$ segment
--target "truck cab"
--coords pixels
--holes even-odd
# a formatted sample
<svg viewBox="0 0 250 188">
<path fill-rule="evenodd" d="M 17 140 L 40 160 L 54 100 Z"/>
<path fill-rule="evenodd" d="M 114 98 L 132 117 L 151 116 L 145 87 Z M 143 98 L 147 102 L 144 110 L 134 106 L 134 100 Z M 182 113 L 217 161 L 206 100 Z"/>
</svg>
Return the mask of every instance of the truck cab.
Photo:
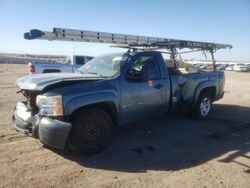
<svg viewBox="0 0 250 188">
<path fill-rule="evenodd" d="M 29 73 L 32 74 L 51 73 L 58 73 L 65 72 L 70 73 L 75 72 L 82 66 L 92 59 L 94 57 L 89 56 L 77 55 L 71 55 L 66 57 L 66 61 L 64 62 L 58 62 L 52 61 L 48 62 L 40 61 L 33 61 L 28 64 L 29 66 Z"/>
<path fill-rule="evenodd" d="M 92 59 L 94 58 L 91 56 L 74 55 L 69 55 L 71 56 L 67 56 L 66 60 L 66 64 L 69 64 L 73 66 L 73 72 L 75 72 L 81 67 L 85 64 Z"/>
</svg>

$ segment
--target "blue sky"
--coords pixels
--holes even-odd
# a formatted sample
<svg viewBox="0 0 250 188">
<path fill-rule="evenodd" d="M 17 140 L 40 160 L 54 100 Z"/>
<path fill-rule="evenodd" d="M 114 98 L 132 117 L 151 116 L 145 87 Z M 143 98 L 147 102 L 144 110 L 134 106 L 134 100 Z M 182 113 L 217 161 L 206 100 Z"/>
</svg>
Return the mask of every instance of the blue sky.
<svg viewBox="0 0 250 188">
<path fill-rule="evenodd" d="M 216 58 L 220 60 L 250 60 L 250 0 L 212 0 L 208 1 L 190 0 L 183 1 L 179 0 L 172 1 L 164 0 L 129 0 L 84 0 L 80 1 L 74 0 L 69 1 L 49 0 L 36 1 L 30 0 L 0 0 L 0 52 L 30 53 L 43 54 L 77 54 L 96 55 L 104 53 L 123 50 L 111 48 L 104 44 L 79 43 L 75 42 L 43 41 L 38 40 L 30 41 L 23 39 L 23 33 L 35 28 L 43 30 L 47 30 L 51 31 L 53 27 L 59 27 L 89 30 L 153 36 L 171 38 L 202 41 L 233 44 L 233 50 L 221 50 L 216 53 Z M 199 54 L 194 54 L 195 57 L 199 57 Z"/>
</svg>

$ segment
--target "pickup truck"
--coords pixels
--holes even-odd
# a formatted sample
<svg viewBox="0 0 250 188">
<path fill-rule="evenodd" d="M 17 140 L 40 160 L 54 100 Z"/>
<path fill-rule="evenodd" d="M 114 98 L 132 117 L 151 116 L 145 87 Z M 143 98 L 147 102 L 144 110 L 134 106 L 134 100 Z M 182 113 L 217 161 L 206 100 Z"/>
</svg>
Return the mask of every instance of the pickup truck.
<svg viewBox="0 0 250 188">
<path fill-rule="evenodd" d="M 45 62 L 33 61 L 28 64 L 29 66 L 29 73 L 32 74 L 50 73 L 61 72 L 75 72 L 82 66 L 94 57 L 89 56 L 71 55 L 72 56 L 67 56 L 66 63 L 52 62 Z"/>
<path fill-rule="evenodd" d="M 56 73 L 24 76 L 16 81 L 18 92 L 22 93 L 26 99 L 18 102 L 15 108 L 13 116 L 13 124 L 16 130 L 34 137 L 40 139 L 43 144 L 58 148 L 63 148 L 67 145 L 74 151 L 80 153 L 95 153 L 107 146 L 112 136 L 114 128 L 123 125 L 155 116 L 179 109 L 187 109 L 199 119 L 205 119 L 209 114 L 213 102 L 222 98 L 224 93 L 224 86 L 225 78 L 223 72 L 209 72 L 183 73 L 168 66 L 165 62 L 161 53 L 157 51 L 130 51 L 122 53 L 116 53 L 97 56 L 82 67 L 80 69 L 79 73 Z"/>
</svg>

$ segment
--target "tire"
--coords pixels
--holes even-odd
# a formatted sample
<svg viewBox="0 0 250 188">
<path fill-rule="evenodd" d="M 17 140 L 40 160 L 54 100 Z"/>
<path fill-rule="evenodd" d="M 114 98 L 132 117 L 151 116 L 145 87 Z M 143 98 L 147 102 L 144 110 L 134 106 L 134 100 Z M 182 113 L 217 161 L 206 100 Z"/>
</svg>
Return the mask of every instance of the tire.
<svg viewBox="0 0 250 188">
<path fill-rule="evenodd" d="M 202 94 L 200 95 L 195 108 L 194 110 L 194 114 L 197 119 L 201 119 L 202 120 L 207 118 L 210 112 L 212 107 L 212 103 L 211 96 L 208 94 Z"/>
<path fill-rule="evenodd" d="M 69 136 L 68 143 L 69 147 L 75 152 L 81 154 L 93 154 L 98 152 L 105 148 L 108 144 L 112 136 L 113 130 L 113 122 L 109 114 L 102 110 L 97 108 L 92 108 L 94 109 L 90 109 L 84 110 L 77 114 L 74 118 L 72 122 L 72 129 Z"/>
</svg>

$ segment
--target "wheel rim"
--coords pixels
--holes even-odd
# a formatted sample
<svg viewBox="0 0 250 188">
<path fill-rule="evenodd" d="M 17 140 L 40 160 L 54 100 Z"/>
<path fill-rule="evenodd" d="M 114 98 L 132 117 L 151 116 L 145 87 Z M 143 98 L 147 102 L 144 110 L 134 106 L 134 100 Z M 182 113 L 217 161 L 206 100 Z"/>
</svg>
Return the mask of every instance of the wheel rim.
<svg viewBox="0 0 250 188">
<path fill-rule="evenodd" d="M 200 106 L 200 112 L 203 117 L 208 115 L 209 111 L 210 111 L 211 105 L 209 98 L 206 97 L 202 99 Z"/>
<path fill-rule="evenodd" d="M 98 144 L 99 144 L 105 135 L 104 132 L 104 126 L 102 126 L 102 122 L 98 121 L 92 121 L 87 123 L 86 123 L 83 129 L 82 130 L 82 134 L 81 132 L 82 139 L 81 139 L 84 145 L 85 144 L 94 146 Z"/>
</svg>

